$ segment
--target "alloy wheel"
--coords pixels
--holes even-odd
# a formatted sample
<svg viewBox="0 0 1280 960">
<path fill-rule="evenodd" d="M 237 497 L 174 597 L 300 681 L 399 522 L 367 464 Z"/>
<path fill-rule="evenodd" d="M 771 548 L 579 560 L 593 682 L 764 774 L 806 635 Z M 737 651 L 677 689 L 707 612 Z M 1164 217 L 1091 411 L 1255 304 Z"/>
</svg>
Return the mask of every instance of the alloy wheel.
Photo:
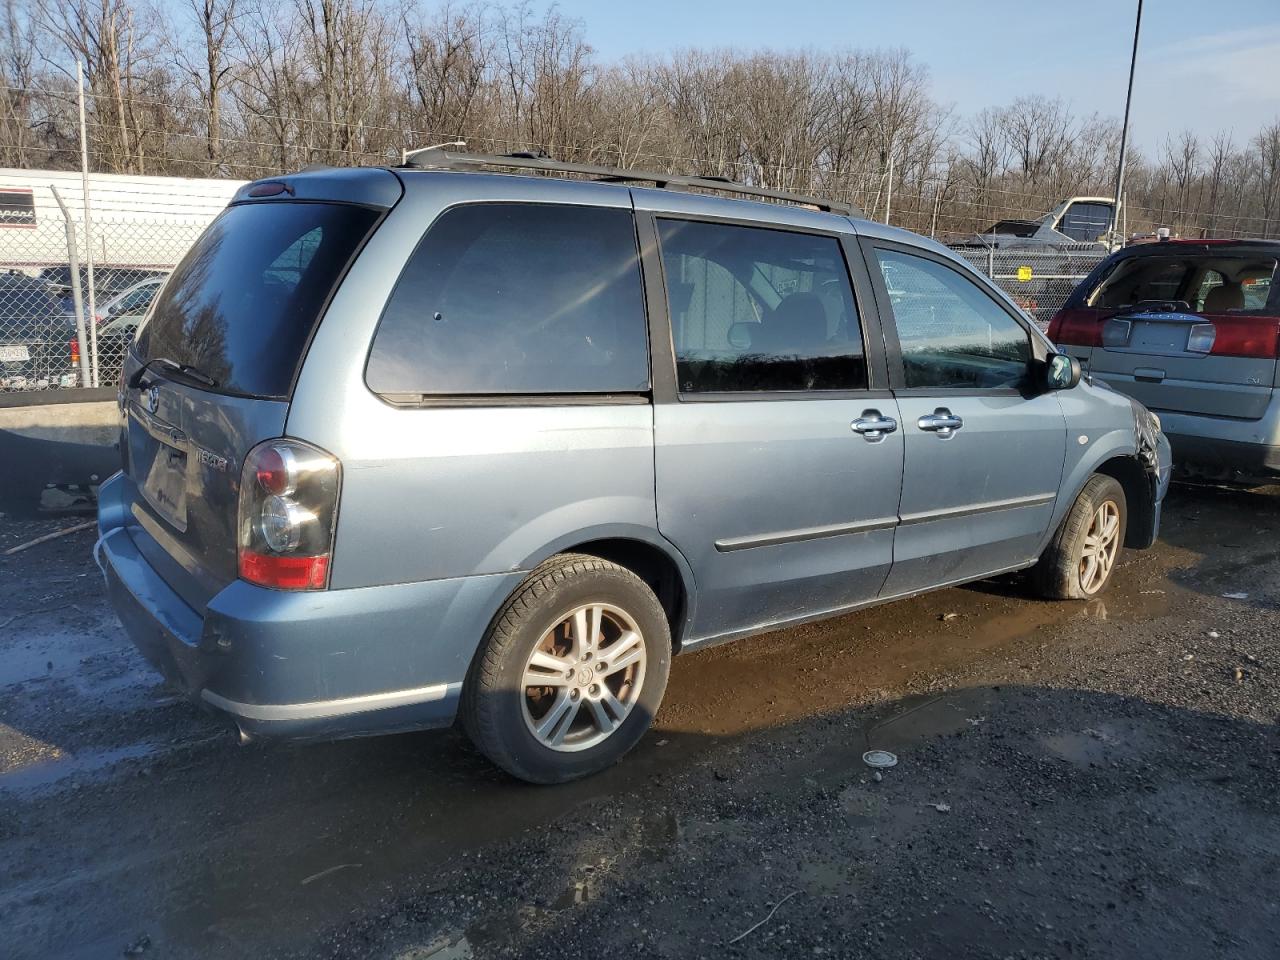
<svg viewBox="0 0 1280 960">
<path fill-rule="evenodd" d="M 528 729 L 541 744 L 556 751 L 573 752 L 596 746 L 620 728 L 637 704 L 643 684 L 647 657 L 644 638 L 632 617 L 616 606 L 601 602 L 590 602 L 571 610 L 542 635 L 526 662 L 521 681 L 523 712 Z"/>
<path fill-rule="evenodd" d="M 1093 515 L 1085 538 L 1079 566 L 1080 587 L 1087 594 L 1097 593 L 1106 582 L 1113 566 L 1119 549 L 1120 514 L 1118 504 L 1108 499 L 1098 506 Z"/>
</svg>

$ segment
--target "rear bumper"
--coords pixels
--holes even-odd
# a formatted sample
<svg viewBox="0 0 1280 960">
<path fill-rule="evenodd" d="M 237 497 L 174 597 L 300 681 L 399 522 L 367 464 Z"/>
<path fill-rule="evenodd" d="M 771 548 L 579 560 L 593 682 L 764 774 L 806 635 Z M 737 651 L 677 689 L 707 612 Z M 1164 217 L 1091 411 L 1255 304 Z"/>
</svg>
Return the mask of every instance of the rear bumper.
<svg viewBox="0 0 1280 960">
<path fill-rule="evenodd" d="M 1261 419 L 1243 420 L 1156 410 L 1172 446 L 1175 467 L 1181 470 L 1231 477 L 1266 479 L 1280 475 L 1280 401 L 1273 397 Z"/>
<path fill-rule="evenodd" d="M 1262 479 L 1280 476 L 1280 445 L 1276 445 L 1209 437 L 1193 434 L 1170 434 L 1170 441 L 1174 451 L 1175 465 L 1181 468 L 1233 472 L 1242 476 Z"/>
<path fill-rule="evenodd" d="M 232 718 L 243 734 L 297 739 L 332 738 L 446 726 L 453 722 L 467 668 L 493 614 L 520 578 L 519 573 L 320 592 L 285 593 L 234 580 L 210 600 L 205 611 L 195 610 L 170 588 L 137 548 L 134 538 L 147 535 L 114 508 L 111 485 L 126 482 L 118 475 L 103 485 L 99 522 L 101 555 L 110 599 L 133 643 L 168 681 L 194 700 Z"/>
</svg>

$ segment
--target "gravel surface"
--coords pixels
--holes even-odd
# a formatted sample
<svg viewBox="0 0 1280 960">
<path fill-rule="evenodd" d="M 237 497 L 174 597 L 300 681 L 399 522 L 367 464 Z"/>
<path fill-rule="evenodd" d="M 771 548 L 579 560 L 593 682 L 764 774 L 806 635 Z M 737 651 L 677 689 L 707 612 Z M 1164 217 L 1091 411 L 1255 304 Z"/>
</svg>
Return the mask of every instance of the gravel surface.
<svg viewBox="0 0 1280 960">
<path fill-rule="evenodd" d="M 492 770 L 452 732 L 303 746 L 240 746 L 220 724 L 167 694 L 130 648 L 102 599 L 101 580 L 88 557 L 93 534 L 76 534 L 0 561 L 0 880 L 5 956 L 449 958 L 642 956 L 651 957 L 1280 957 L 1280 489 L 1250 493 L 1174 488 L 1158 548 L 1125 555 L 1112 590 L 1100 601 L 1056 604 L 1025 600 L 1016 583 L 994 582 L 940 593 L 678 658 L 658 726 L 624 764 L 589 781 L 557 788 L 527 788 Z M 0 550 L 66 523 L 0 520 Z M 879 776 L 861 760 L 870 747 L 895 752 L 899 763 Z"/>
</svg>

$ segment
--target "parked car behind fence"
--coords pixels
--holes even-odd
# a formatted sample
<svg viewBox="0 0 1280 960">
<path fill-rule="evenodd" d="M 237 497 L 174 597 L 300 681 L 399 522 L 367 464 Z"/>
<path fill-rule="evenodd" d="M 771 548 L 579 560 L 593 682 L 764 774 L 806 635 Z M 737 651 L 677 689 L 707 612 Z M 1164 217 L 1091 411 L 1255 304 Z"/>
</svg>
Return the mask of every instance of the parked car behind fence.
<svg viewBox="0 0 1280 960">
<path fill-rule="evenodd" d="M 65 316 L 57 299 L 43 281 L 18 274 L 0 274 L 0 391 L 44 389 L 54 386 L 72 386 L 78 382 L 78 371 L 70 347 L 76 333 L 74 319 Z"/>
</svg>

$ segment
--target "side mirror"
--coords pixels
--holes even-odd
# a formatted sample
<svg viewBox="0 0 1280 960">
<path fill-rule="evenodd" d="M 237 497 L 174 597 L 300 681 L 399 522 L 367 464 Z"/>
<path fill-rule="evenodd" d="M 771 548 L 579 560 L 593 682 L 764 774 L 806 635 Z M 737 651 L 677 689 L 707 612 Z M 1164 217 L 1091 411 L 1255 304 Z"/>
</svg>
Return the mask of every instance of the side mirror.
<svg viewBox="0 0 1280 960">
<path fill-rule="evenodd" d="M 1065 354 L 1055 353 L 1048 356 L 1046 366 L 1046 387 L 1051 390 L 1063 390 L 1073 388 L 1081 381 L 1082 371 L 1080 363 L 1077 359 Z"/>
</svg>

